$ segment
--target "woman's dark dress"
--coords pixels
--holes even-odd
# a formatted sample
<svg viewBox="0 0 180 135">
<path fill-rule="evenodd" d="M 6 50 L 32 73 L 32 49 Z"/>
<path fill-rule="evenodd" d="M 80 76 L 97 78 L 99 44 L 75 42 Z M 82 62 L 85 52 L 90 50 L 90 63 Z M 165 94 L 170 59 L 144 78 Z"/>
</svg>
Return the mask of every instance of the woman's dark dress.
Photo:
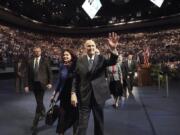
<svg viewBox="0 0 180 135">
<path fill-rule="evenodd" d="M 69 66 L 63 65 L 65 64 L 60 64 L 59 70 L 58 83 L 57 82 L 56 92 L 60 92 L 59 98 L 60 102 L 60 115 L 59 115 L 57 127 L 56 132 L 59 133 L 63 133 L 75 123 L 77 119 L 78 114 L 77 112 L 77 108 L 73 107 L 71 104 L 71 95 L 72 83 L 74 74 L 74 70 L 75 66 L 76 65 L 72 64 Z"/>
</svg>

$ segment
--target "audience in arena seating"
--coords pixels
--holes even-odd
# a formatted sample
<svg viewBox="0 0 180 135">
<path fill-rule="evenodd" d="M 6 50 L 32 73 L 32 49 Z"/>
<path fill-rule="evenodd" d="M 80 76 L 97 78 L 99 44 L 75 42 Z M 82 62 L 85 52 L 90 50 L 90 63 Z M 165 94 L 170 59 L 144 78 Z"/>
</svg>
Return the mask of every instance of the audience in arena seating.
<svg viewBox="0 0 180 135">
<path fill-rule="evenodd" d="M 83 52 L 82 46 L 82 42 L 88 38 L 70 38 L 52 35 L 40 34 L 29 32 L 8 27 L 0 25 L 0 62 L 3 63 L 3 67 L 6 66 L 13 66 L 13 63 L 18 56 L 23 56 L 27 58 L 32 56 L 32 48 L 37 45 L 40 45 L 45 56 L 51 60 L 52 65 L 57 65 L 61 51 L 61 49 L 66 48 L 70 48 L 77 52 L 77 55 L 81 55 Z M 180 29 L 173 29 L 169 30 L 163 30 L 154 32 L 132 33 L 120 34 L 121 40 L 120 44 L 117 48 L 120 54 L 127 55 L 130 50 L 135 57 L 135 58 L 141 60 L 138 62 L 142 63 L 141 58 L 143 54 L 143 50 L 144 46 L 148 46 L 150 49 L 150 63 L 155 64 L 164 62 L 169 63 L 173 63 L 176 67 L 180 58 L 180 44 L 179 46 L 180 38 Z M 106 49 L 106 37 L 97 37 L 92 40 L 95 40 L 97 44 L 97 49 L 98 47 L 102 55 L 104 54 Z"/>
</svg>

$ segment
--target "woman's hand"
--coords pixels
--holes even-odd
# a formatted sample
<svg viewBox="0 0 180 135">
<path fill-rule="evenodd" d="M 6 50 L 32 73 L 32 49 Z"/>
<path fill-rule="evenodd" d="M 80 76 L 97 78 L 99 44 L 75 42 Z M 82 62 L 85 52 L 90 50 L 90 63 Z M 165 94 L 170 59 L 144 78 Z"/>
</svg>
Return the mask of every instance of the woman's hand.
<svg viewBox="0 0 180 135">
<path fill-rule="evenodd" d="M 77 103 L 78 103 L 76 94 L 77 93 L 73 92 L 71 94 L 71 104 L 75 107 L 77 107 Z"/>
</svg>

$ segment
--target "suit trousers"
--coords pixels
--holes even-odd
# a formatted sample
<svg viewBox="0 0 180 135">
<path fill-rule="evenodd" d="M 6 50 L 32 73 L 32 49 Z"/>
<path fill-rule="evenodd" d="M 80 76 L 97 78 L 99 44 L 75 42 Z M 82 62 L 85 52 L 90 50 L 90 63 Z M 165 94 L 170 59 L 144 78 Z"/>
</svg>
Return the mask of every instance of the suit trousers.
<svg viewBox="0 0 180 135">
<path fill-rule="evenodd" d="M 129 78 L 127 78 L 127 84 L 128 92 L 132 92 L 134 80 L 134 75 L 129 75 Z"/>
<path fill-rule="evenodd" d="M 97 103 L 94 96 L 93 92 L 92 91 L 91 98 L 89 104 L 83 104 L 83 103 L 79 105 L 79 126 L 78 124 L 77 134 L 75 135 L 86 135 L 86 131 L 88 126 L 89 117 L 92 109 L 94 120 L 94 135 L 104 135 L 104 118 L 103 109 L 103 105 L 101 105 L 97 104 Z"/>
<path fill-rule="evenodd" d="M 34 93 L 37 105 L 36 108 L 36 113 L 44 113 L 45 111 L 45 109 L 43 101 L 45 91 L 43 85 L 39 82 L 34 82 L 34 86 L 33 84 L 34 88 L 33 91 Z"/>
<path fill-rule="evenodd" d="M 23 77 L 16 76 L 15 80 L 16 92 L 22 92 L 24 87 L 23 84 L 24 83 L 23 80 L 24 82 Z"/>
</svg>

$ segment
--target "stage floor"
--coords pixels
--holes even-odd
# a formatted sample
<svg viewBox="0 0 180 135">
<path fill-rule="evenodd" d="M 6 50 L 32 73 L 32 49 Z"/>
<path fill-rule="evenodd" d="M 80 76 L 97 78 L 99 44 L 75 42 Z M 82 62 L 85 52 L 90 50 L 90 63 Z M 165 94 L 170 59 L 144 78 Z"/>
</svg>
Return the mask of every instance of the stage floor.
<svg viewBox="0 0 180 135">
<path fill-rule="evenodd" d="M 180 86 L 180 82 L 170 82 L 169 89 L 169 97 L 166 97 L 166 92 L 165 88 L 157 89 L 159 88 L 155 86 L 151 87 L 134 87 L 133 95 L 129 96 L 125 99 L 121 100 L 118 109 L 114 109 L 112 106 L 112 99 L 108 100 L 104 109 L 105 123 L 105 135 L 180 135 L 180 127 L 179 129 L 180 121 Z M 34 115 L 35 109 L 35 101 L 34 97 L 32 93 L 27 94 L 23 93 L 15 93 L 14 84 L 14 79 L 8 79 L 6 80 L 0 80 L 0 102 L 1 106 L 0 113 L 0 135 L 30 135 L 33 133 L 30 129 Z M 38 131 L 38 135 L 51 135 L 55 134 L 56 127 L 56 123 L 52 126 L 45 126 L 44 121 L 41 121 L 39 125 Z M 93 135 L 93 118 L 91 115 L 88 128 L 87 135 Z M 44 102 L 47 110 L 49 103 L 49 99 L 52 91 L 46 91 Z M 69 129 L 64 135 L 72 135 L 72 129 Z"/>
</svg>

